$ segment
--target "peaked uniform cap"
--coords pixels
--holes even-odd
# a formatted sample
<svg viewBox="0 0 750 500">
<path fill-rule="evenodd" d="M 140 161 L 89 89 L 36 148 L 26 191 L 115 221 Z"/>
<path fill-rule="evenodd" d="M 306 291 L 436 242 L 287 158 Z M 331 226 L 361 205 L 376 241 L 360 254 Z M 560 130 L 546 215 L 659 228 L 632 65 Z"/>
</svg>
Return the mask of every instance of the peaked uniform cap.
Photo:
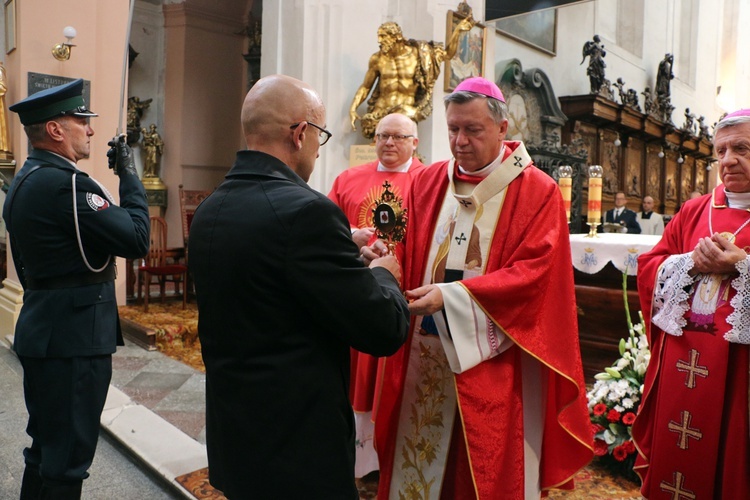
<svg viewBox="0 0 750 500">
<path fill-rule="evenodd" d="M 17 113 L 23 126 L 44 122 L 54 117 L 66 115 L 85 117 L 99 116 L 97 114 L 87 109 L 83 99 L 83 79 L 77 79 L 66 84 L 50 88 L 33 94 L 9 107 L 9 110 Z"/>
</svg>

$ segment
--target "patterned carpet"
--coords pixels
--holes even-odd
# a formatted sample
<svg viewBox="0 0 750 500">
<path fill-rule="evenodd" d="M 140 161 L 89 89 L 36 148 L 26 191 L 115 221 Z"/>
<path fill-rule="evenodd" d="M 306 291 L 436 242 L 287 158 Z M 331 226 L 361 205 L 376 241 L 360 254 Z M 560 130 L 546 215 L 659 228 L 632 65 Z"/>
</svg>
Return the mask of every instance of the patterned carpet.
<svg viewBox="0 0 750 500">
<path fill-rule="evenodd" d="M 201 348 L 198 336 L 198 315 L 197 306 L 194 302 L 188 303 L 186 309 L 181 308 L 182 302 L 167 302 L 163 303 L 155 302 L 149 303 L 149 311 L 145 314 L 141 305 L 128 305 L 119 307 L 120 317 L 133 321 L 143 326 L 156 331 L 156 346 L 159 351 L 200 371 L 205 372 L 201 354 Z"/>
<path fill-rule="evenodd" d="M 594 462 L 579 472 L 576 478 L 576 489 L 572 491 L 555 490 L 549 494 L 548 499 L 583 500 L 638 500 L 642 498 L 640 494 L 638 485 L 627 480 L 611 476 L 608 472 Z M 208 481 L 208 469 L 201 469 L 177 478 L 178 483 L 200 500 L 224 500 L 225 498 L 221 493 L 211 487 Z M 358 480 L 357 484 L 361 500 L 375 499 L 377 490 L 377 475 L 371 480 L 364 482 Z"/>
<path fill-rule="evenodd" d="M 144 313 L 140 305 L 120 306 L 120 316 L 157 331 L 157 349 L 170 357 L 178 360 L 198 370 L 205 372 L 202 361 L 197 329 L 198 314 L 196 303 L 188 303 L 187 309 L 183 310 L 180 302 L 167 302 L 163 304 L 157 302 L 149 304 L 149 313 Z M 577 473 L 575 480 L 577 488 L 573 491 L 565 491 L 555 490 L 548 495 L 549 499 L 582 500 L 635 500 L 641 498 L 638 485 L 623 478 L 613 476 L 596 461 Z M 208 469 L 201 469 L 177 478 L 178 482 L 199 500 L 224 500 L 224 496 L 208 484 Z M 377 476 L 372 480 L 364 482 L 358 481 L 361 499 L 373 499 L 377 488 Z"/>
</svg>

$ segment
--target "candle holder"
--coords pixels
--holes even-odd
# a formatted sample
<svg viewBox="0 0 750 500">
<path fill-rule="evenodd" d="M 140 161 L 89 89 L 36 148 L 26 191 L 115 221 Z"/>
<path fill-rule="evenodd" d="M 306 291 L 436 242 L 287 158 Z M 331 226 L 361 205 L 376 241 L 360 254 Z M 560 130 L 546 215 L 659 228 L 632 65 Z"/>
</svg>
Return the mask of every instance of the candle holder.
<svg viewBox="0 0 750 500">
<path fill-rule="evenodd" d="M 599 238 L 598 233 L 598 226 L 602 224 L 598 222 L 587 222 L 587 223 L 590 227 L 589 233 L 584 237 L 588 238 Z"/>
<path fill-rule="evenodd" d="M 586 237 L 591 238 L 598 238 L 597 229 L 601 222 L 601 204 L 602 182 L 603 168 L 598 165 L 591 165 L 588 170 L 589 176 L 588 203 L 587 223 L 590 227 L 589 233 Z"/>
<path fill-rule="evenodd" d="M 559 181 L 559 186 L 566 213 L 566 219 L 570 224 L 571 204 L 572 180 L 572 175 L 573 171 L 571 166 L 567 165 L 563 165 L 558 168 Z"/>
</svg>

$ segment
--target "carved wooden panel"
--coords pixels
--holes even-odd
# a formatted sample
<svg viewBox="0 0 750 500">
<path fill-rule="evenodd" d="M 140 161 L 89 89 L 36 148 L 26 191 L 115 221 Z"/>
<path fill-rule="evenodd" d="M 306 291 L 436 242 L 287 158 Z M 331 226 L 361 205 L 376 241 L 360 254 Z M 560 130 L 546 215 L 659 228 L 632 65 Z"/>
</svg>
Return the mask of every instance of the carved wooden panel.
<svg viewBox="0 0 750 500">
<path fill-rule="evenodd" d="M 648 195 L 654 197 L 654 207 L 660 207 L 664 200 L 662 193 L 662 182 L 663 160 L 658 155 L 661 150 L 660 147 L 654 144 L 649 144 L 646 149 L 646 171 L 645 175 L 646 184 L 644 196 Z"/>
<path fill-rule="evenodd" d="M 597 127 L 583 122 L 577 121 L 573 129 L 569 142 L 573 142 L 579 140 L 583 142 L 583 148 L 587 149 L 588 155 L 586 165 L 598 164 L 597 156 L 598 138 Z M 588 170 L 583 171 L 583 181 L 582 186 L 583 190 L 581 199 L 582 207 L 586 207 L 588 203 Z"/>
<path fill-rule="evenodd" d="M 695 159 L 689 156 L 685 156 L 681 169 L 681 190 L 680 203 L 684 203 L 684 201 L 688 200 L 693 189 L 693 174 L 695 166 Z"/>
<path fill-rule="evenodd" d="M 706 167 L 708 163 L 705 159 L 696 160 L 695 183 L 695 190 L 696 190 L 703 194 L 707 193 L 707 189 L 706 182 L 707 176 Z"/>
<path fill-rule="evenodd" d="M 600 155 L 599 160 L 603 170 L 603 176 L 602 187 L 603 195 L 610 195 L 608 196 L 603 196 L 603 200 L 613 200 L 615 192 L 622 190 L 621 185 L 622 173 L 620 159 L 621 147 L 614 146 L 614 140 L 618 137 L 615 132 L 608 130 L 601 130 L 599 136 L 599 147 Z"/>
<path fill-rule="evenodd" d="M 677 205 L 678 185 L 679 180 L 677 176 L 677 161 L 678 155 L 676 151 L 667 150 L 665 153 L 665 173 L 664 188 L 665 210 L 665 214 L 673 214 Z"/>
<path fill-rule="evenodd" d="M 597 128 L 594 126 L 583 122 L 577 121 L 569 142 L 574 142 L 578 140 L 582 141 L 583 147 L 588 153 L 587 165 L 598 164 L 597 156 L 598 148 L 598 141 Z"/>
<path fill-rule="evenodd" d="M 626 196 L 642 199 L 644 181 L 643 177 L 645 150 L 644 148 L 645 144 L 643 140 L 637 138 L 631 137 L 628 143 L 625 153 L 626 177 L 625 175 Z"/>
</svg>

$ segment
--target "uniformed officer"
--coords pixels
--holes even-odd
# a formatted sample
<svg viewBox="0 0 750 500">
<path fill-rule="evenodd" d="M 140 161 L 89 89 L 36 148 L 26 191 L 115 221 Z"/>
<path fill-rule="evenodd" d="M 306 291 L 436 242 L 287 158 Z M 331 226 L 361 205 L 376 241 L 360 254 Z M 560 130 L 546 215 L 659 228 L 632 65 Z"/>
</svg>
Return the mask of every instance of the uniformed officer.
<svg viewBox="0 0 750 500">
<path fill-rule="evenodd" d="M 24 370 L 24 393 L 29 416 L 27 430 L 33 442 L 24 452 L 26 466 L 22 482 L 21 499 L 78 499 L 96 448 L 100 419 L 111 377 L 111 355 L 122 342 L 115 293 L 115 256 L 136 259 L 147 254 L 149 243 L 149 215 L 144 189 L 138 177 L 131 150 L 122 137 L 110 141 L 109 164 L 120 178 L 118 206 L 104 187 L 76 166 L 78 161 L 89 157 L 92 129 L 88 119 L 97 115 L 86 108 L 82 95 L 83 80 L 78 80 L 34 94 L 10 107 L 19 117 L 33 149 L 12 182 L 2 210 L 9 234 L 14 264 L 24 290 L 24 302 L 16 325 L 14 347 Z"/>
</svg>

